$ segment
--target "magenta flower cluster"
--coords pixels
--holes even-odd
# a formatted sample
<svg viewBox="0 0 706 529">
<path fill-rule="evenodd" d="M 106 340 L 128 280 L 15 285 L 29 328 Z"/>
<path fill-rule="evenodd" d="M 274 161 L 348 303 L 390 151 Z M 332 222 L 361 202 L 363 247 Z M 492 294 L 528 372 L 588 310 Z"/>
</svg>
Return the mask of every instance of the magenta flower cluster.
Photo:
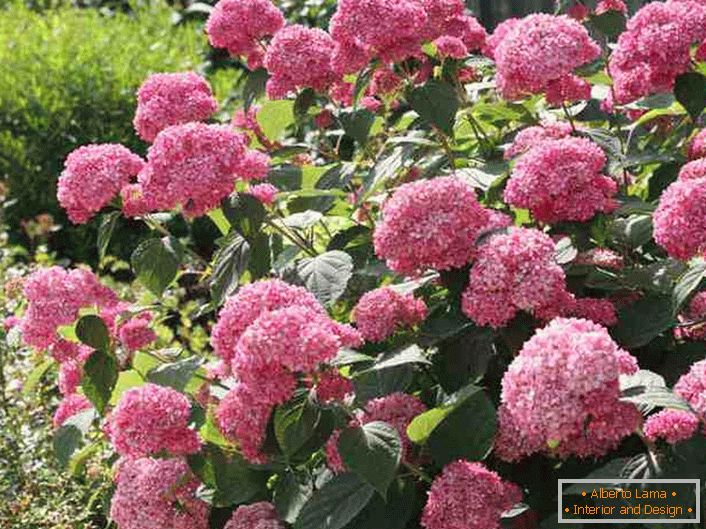
<svg viewBox="0 0 706 529">
<path fill-rule="evenodd" d="M 367 341 L 381 342 L 393 335 L 397 329 L 404 327 L 411 327 L 423 321 L 426 315 L 427 307 L 423 300 L 415 298 L 412 294 L 401 294 L 388 286 L 370 291 L 363 295 L 354 308 L 351 317 L 359 331 Z"/>
</svg>

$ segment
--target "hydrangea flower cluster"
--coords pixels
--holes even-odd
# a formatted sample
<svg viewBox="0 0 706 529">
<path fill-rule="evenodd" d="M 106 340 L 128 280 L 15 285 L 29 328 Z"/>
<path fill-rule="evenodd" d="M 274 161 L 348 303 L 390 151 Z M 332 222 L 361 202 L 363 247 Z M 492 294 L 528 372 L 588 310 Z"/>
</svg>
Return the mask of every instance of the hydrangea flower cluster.
<svg viewBox="0 0 706 529">
<path fill-rule="evenodd" d="M 506 234 L 493 234 L 478 250 L 476 258 L 470 272 L 470 282 L 462 297 L 462 311 L 478 325 L 489 325 L 496 328 L 503 326 L 521 310 L 533 313 L 543 319 L 549 319 L 564 312 L 565 308 L 573 302 L 573 297 L 566 289 L 564 271 L 553 259 L 556 246 L 550 237 L 535 229 L 509 228 Z"/>
<path fill-rule="evenodd" d="M 302 288 L 290 286 L 279 280 L 259 281 L 242 289 L 227 302 L 214 329 L 213 338 L 214 348 L 221 358 L 230 362 L 232 370 L 239 382 L 221 402 L 217 411 L 217 420 L 225 435 L 238 441 L 245 457 L 254 462 L 263 462 L 267 459 L 260 451 L 270 413 L 273 407 L 291 398 L 296 387 L 295 373 L 312 373 L 321 365 L 333 359 L 342 346 L 358 346 L 362 341 L 360 334 L 352 328 L 331 320 L 312 295 Z"/>
<path fill-rule="evenodd" d="M 130 311 L 132 307 L 129 303 L 123 302 L 119 302 L 104 308 L 99 314 L 108 327 L 109 331 L 118 338 L 121 344 L 126 351 L 131 353 L 153 342 L 156 338 L 156 334 L 150 327 L 153 318 L 151 312 L 143 311 L 131 316 Z"/>
<path fill-rule="evenodd" d="M 137 97 L 138 103 L 133 123 L 138 136 L 148 142 L 153 142 L 158 133 L 169 126 L 195 121 L 202 121 L 207 119 L 217 111 L 218 104 L 212 93 L 210 85 L 204 78 L 193 72 L 167 73 L 153 74 L 146 79 L 138 90 Z"/>
<path fill-rule="evenodd" d="M 218 206 L 221 200 L 232 192 L 236 179 L 247 180 L 266 177 L 268 162 L 266 155 L 247 150 L 244 138 L 227 126 L 198 123 L 170 126 L 160 132 L 149 149 L 147 166 L 138 174 L 139 189 L 131 189 L 135 200 L 143 202 L 136 210 L 167 210 L 180 206 L 186 215 L 192 217 L 198 216 Z M 135 212 L 125 209 L 126 215 Z"/>
<path fill-rule="evenodd" d="M 641 415 L 634 405 L 620 401 L 619 374 L 633 374 L 638 369 L 636 359 L 625 351 L 620 349 L 603 327 L 588 320 L 557 318 L 530 338 L 510 365 L 503 378 L 498 436 L 495 449 L 497 455 L 504 460 L 513 461 L 534 453 L 546 453 L 565 457 L 572 455 L 583 457 L 603 455 L 636 429 L 641 422 Z"/>
<path fill-rule="evenodd" d="M 706 178 L 706 158 L 699 158 L 686 163 L 680 170 L 678 176 L 679 180 L 684 180 L 702 178 Z"/>
<path fill-rule="evenodd" d="M 270 205 L 275 202 L 276 196 L 279 192 L 279 189 L 273 185 L 268 183 L 262 183 L 250 187 L 247 192 L 251 195 L 258 199 L 263 205 Z"/>
<path fill-rule="evenodd" d="M 576 265 L 593 266 L 614 270 L 619 270 L 623 268 L 625 263 L 623 257 L 619 254 L 609 249 L 597 247 L 579 253 L 572 263 Z"/>
<path fill-rule="evenodd" d="M 445 270 L 462 266 L 471 261 L 474 255 L 476 238 L 487 226 L 490 220 L 490 213 L 478 203 L 473 188 L 468 184 L 454 177 L 441 177 L 430 180 L 422 180 L 400 185 L 382 208 L 382 221 L 376 225 L 374 233 L 375 254 L 386 260 L 387 266 L 401 274 L 414 275 L 427 269 Z"/>
<path fill-rule="evenodd" d="M 675 336 L 682 339 L 697 340 L 706 341 L 706 292 L 699 292 L 692 297 L 687 308 L 677 316 L 681 325 L 675 328 Z"/>
<path fill-rule="evenodd" d="M 356 327 L 367 341 L 380 342 L 393 335 L 396 330 L 401 327 L 411 327 L 421 322 L 426 317 L 427 307 L 423 300 L 415 298 L 412 294 L 401 294 L 389 287 L 383 287 L 371 291 L 364 294 L 353 309 L 351 318 L 356 323 Z"/>
<path fill-rule="evenodd" d="M 702 360 L 692 365 L 688 373 L 681 376 L 674 387 L 674 392 L 685 400 L 698 416 L 702 420 L 706 420 L 706 360 Z"/>
<path fill-rule="evenodd" d="M 547 90 L 552 82 L 569 83 L 575 87 L 577 81 L 566 81 L 565 78 L 572 75 L 575 69 L 596 59 L 600 54 L 600 47 L 590 37 L 586 29 L 579 23 L 565 16 L 556 16 L 544 14 L 533 14 L 519 20 L 512 19 L 500 25 L 486 47 L 486 53 L 491 55 L 497 63 L 497 83 L 500 94 L 507 99 L 516 99 L 528 94 L 541 93 Z"/>
<path fill-rule="evenodd" d="M 210 44 L 217 48 L 225 48 L 232 56 L 244 56 L 247 61 L 248 67 L 253 70 L 261 66 L 264 55 L 264 39 L 273 35 L 285 25 L 285 20 L 283 15 L 277 7 L 269 0 L 220 0 L 213 9 L 206 23 L 206 30 Z"/>
<path fill-rule="evenodd" d="M 571 124 L 564 122 L 545 122 L 538 126 L 532 126 L 525 128 L 518 132 L 513 141 L 505 151 L 504 155 L 505 159 L 511 159 L 530 150 L 545 141 L 555 139 L 560 139 L 571 135 L 572 131 Z"/>
<path fill-rule="evenodd" d="M 597 16 L 601 15 L 609 11 L 616 11 L 623 14 L 627 14 L 627 7 L 625 3 L 621 0 L 600 0 L 598 3 L 594 12 Z"/>
<path fill-rule="evenodd" d="M 688 155 L 691 160 L 694 160 L 700 158 L 706 158 L 706 129 L 703 129 L 696 134 L 692 139 L 689 144 L 688 151 Z"/>
<path fill-rule="evenodd" d="M 535 219 L 541 222 L 552 223 L 562 221 L 586 221 L 599 212 L 610 212 L 617 206 L 613 197 L 617 191 L 617 185 L 615 181 L 601 172 L 606 162 L 606 156 L 598 145 L 585 138 L 568 137 L 555 140 L 541 142 L 522 156 L 514 167 L 504 193 L 505 200 L 513 206 L 530 210 Z"/>
<path fill-rule="evenodd" d="M 579 298 L 570 303 L 570 307 L 563 315 L 586 319 L 590 320 L 601 325 L 609 327 L 618 324 L 618 319 L 615 307 L 611 301 L 606 299 L 584 298 Z"/>
<path fill-rule="evenodd" d="M 692 413 L 687 411 L 671 409 L 665 409 L 649 417 L 645 422 L 643 429 L 645 436 L 652 441 L 662 439 L 668 443 L 673 445 L 689 439 L 695 435 L 698 430 L 700 422 L 698 417 Z"/>
<path fill-rule="evenodd" d="M 291 25 L 277 32 L 269 46 L 264 59 L 264 65 L 270 75 L 266 88 L 268 97 L 272 99 L 281 99 L 294 90 L 304 88 L 310 88 L 321 92 L 326 90 L 337 78 L 332 69 L 331 62 L 334 43 L 330 36 L 323 30 L 316 28 L 309 28 L 299 25 Z"/>
<path fill-rule="evenodd" d="M 617 45 L 610 58 L 609 71 L 613 79 L 614 94 L 617 103 L 624 104 L 656 92 L 671 91 L 676 77 L 690 69 L 690 48 L 692 44 L 703 41 L 706 37 L 706 6 L 696 1 L 669 1 L 667 2 L 652 2 L 644 6 L 628 21 L 627 30 L 620 35 Z"/>
<path fill-rule="evenodd" d="M 336 369 L 328 369 L 321 373 L 315 387 L 316 397 L 319 402 L 325 404 L 330 404 L 334 402 L 342 402 L 350 395 L 354 394 L 354 386 L 351 380 L 343 376 Z"/>
<path fill-rule="evenodd" d="M 105 429 L 115 450 L 122 456 L 137 458 L 166 452 L 173 455 L 185 455 L 197 452 L 201 446 L 197 433 L 188 426 L 191 413 L 191 406 L 186 396 L 171 388 L 148 383 L 124 392 L 106 422 Z"/>
<path fill-rule="evenodd" d="M 284 529 L 284 526 L 280 520 L 274 507 L 271 503 L 263 501 L 247 505 L 240 505 L 234 512 L 224 527 L 224 529 Z"/>
<path fill-rule="evenodd" d="M 112 200 L 143 168 L 144 160 L 120 144 L 102 144 L 100 145 L 88 145 L 80 147 L 71 152 L 66 159 L 64 169 L 59 178 L 57 186 L 57 197 L 61 206 L 66 210 L 70 220 L 76 224 L 84 224 Z"/>
<path fill-rule="evenodd" d="M 413 419 L 418 415 L 425 412 L 427 408 L 418 398 L 408 394 L 398 392 L 389 395 L 371 400 L 366 404 L 365 408 L 356 414 L 356 418 L 351 421 L 349 426 L 354 427 L 376 421 L 383 421 L 396 429 L 400 438 L 402 446 L 402 461 L 409 462 L 412 454 L 412 444 L 407 435 L 407 428 Z M 325 448 L 327 463 L 330 469 L 338 474 L 346 471 L 345 466 L 338 450 L 338 442 L 341 432 L 340 430 L 335 430 L 327 442 Z"/>
<path fill-rule="evenodd" d="M 63 425 L 66 420 L 75 415 L 83 411 L 89 410 L 93 407 L 89 400 L 82 395 L 75 393 L 68 394 L 62 399 L 53 416 L 53 424 L 54 428 L 58 428 Z"/>
<path fill-rule="evenodd" d="M 482 463 L 474 463 L 463 460 L 459 460 L 445 466 L 441 474 L 434 479 L 428 494 L 428 498 L 422 514 L 421 525 L 426 529 L 497 529 L 501 527 L 500 521 L 502 513 L 508 510 L 522 500 L 522 492 L 517 485 L 505 481 L 496 473 L 488 469 Z"/>
<path fill-rule="evenodd" d="M 209 505 L 194 496 L 199 483 L 190 473 L 188 466 L 184 460 L 179 458 L 166 459 L 140 458 L 138 459 L 121 459 L 118 463 L 115 491 L 111 501 L 110 518 L 122 529 L 208 529 Z"/>
</svg>

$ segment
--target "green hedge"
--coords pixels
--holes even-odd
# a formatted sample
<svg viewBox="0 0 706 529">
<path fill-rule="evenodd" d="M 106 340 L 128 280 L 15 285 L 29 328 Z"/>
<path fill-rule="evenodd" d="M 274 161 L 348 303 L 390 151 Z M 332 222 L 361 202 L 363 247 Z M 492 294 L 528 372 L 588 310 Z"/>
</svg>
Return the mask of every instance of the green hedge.
<svg viewBox="0 0 706 529">
<path fill-rule="evenodd" d="M 10 199 L 17 199 L 7 212 L 10 225 L 16 227 L 21 219 L 49 211 L 64 228 L 52 239 L 52 246 L 62 255 L 78 260 L 91 260 L 94 255 L 91 233 L 95 227 L 70 228 L 65 216 L 56 203 L 56 182 L 66 155 L 77 146 L 93 142 L 122 142 L 141 154 L 146 146 L 137 140 L 132 129 L 135 90 L 148 74 L 159 71 L 174 71 L 197 68 L 207 43 L 197 26 L 189 25 L 173 26 L 169 7 L 161 5 L 140 8 L 131 15 L 119 14 L 105 16 L 95 10 L 62 8 L 41 13 L 33 12 L 16 2 L 0 11 L 0 141 L 0 175 L 10 186 Z"/>
</svg>

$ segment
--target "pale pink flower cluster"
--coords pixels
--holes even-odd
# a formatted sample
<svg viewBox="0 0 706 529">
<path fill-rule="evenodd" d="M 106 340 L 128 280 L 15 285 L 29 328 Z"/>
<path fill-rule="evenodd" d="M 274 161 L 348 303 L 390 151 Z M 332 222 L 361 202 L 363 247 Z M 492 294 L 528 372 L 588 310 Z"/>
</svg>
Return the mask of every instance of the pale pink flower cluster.
<svg viewBox="0 0 706 529">
<path fill-rule="evenodd" d="M 225 435 L 238 441 L 245 457 L 254 462 L 263 462 L 267 459 L 260 451 L 270 413 L 273 407 L 288 400 L 296 389 L 296 373 L 312 373 L 321 365 L 333 359 L 341 347 L 361 345 L 362 337 L 353 328 L 331 320 L 313 296 L 302 288 L 289 285 L 277 279 L 255 282 L 242 289 L 226 303 L 214 328 L 212 339 L 217 354 L 228 363 L 239 382 L 221 402 L 217 411 L 217 421 Z"/>
<path fill-rule="evenodd" d="M 401 294 L 389 287 L 381 287 L 368 292 L 362 296 L 352 311 L 351 318 L 355 323 L 357 328 L 367 341 L 381 342 L 393 335 L 397 329 L 405 327 L 412 327 L 422 321 L 426 317 L 427 307 L 423 300 L 415 298 L 412 294 Z"/>
<path fill-rule="evenodd" d="M 160 73 L 149 76 L 140 87 L 137 94 L 137 108 L 133 123 L 138 136 L 148 142 L 152 142 L 160 131 L 170 126 L 195 121 L 203 121 L 212 116 L 218 110 L 218 104 L 212 93 L 210 85 L 204 78 L 193 72 L 183 72 L 181 73 Z"/>
<path fill-rule="evenodd" d="M 573 302 L 573 297 L 566 289 L 564 270 L 554 260 L 555 245 L 550 237 L 535 229 L 509 228 L 507 232 L 493 235 L 479 247 L 475 261 L 471 269 L 469 284 L 462 297 L 462 311 L 478 325 L 489 325 L 496 328 L 504 326 L 520 311 L 530 312 L 542 319 L 549 319 L 564 312 L 565 308 Z"/>
<path fill-rule="evenodd" d="M 700 421 L 698 417 L 692 413 L 687 411 L 671 409 L 665 409 L 649 417 L 645 422 L 643 429 L 645 436 L 652 441 L 662 439 L 668 443 L 673 445 L 689 439 L 695 435 L 699 428 Z"/>
<path fill-rule="evenodd" d="M 660 198 L 659 204 L 653 215 L 653 234 L 655 242 L 664 248 L 671 257 L 686 260 L 703 252 L 706 247 L 706 159 L 697 159 L 683 166 L 676 181 L 669 185 Z"/>
<path fill-rule="evenodd" d="M 599 456 L 616 447 L 621 440 L 632 433 L 640 425 L 641 415 L 634 404 L 620 402 L 619 374 L 633 374 L 638 368 L 636 359 L 617 345 L 603 327 L 588 320 L 556 318 L 526 342 L 505 373 L 502 383 L 501 406 L 499 410 L 499 430 L 495 448 L 496 454 L 504 460 L 514 461 L 534 453 L 545 453 L 562 457 L 573 455 L 581 457 Z"/>
<path fill-rule="evenodd" d="M 182 459 L 164 459 L 141 458 L 137 459 L 122 459 L 117 463 L 116 487 L 111 502 L 110 517 L 120 529 L 209 529 L 209 506 L 203 501 L 196 498 L 195 493 L 199 483 L 189 470 L 187 463 Z"/>
<path fill-rule="evenodd" d="M 186 396 L 176 390 L 150 383 L 127 390 L 122 396 L 106 422 L 105 430 L 115 450 L 122 456 L 137 458 L 166 452 L 172 455 L 185 455 L 197 452 L 201 445 L 197 433 L 188 426 L 192 407 Z"/>
<path fill-rule="evenodd" d="M 526 152 L 516 163 L 504 192 L 504 198 L 512 206 L 529 209 L 536 220 L 547 223 L 563 221 L 586 221 L 599 212 L 610 212 L 618 205 L 613 198 L 617 191 L 617 185 L 615 181 L 602 173 L 606 160 L 606 156 L 599 146 L 585 138 L 568 137 L 559 139 L 542 141 L 535 147 Z"/>
<path fill-rule="evenodd" d="M 284 525 L 280 520 L 274 507 L 270 502 L 262 501 L 252 504 L 239 506 L 234 512 L 224 527 L 224 529 L 284 529 Z"/>
<path fill-rule="evenodd" d="M 320 373 L 315 389 L 317 399 L 320 403 L 327 404 L 335 402 L 342 402 L 350 395 L 354 394 L 355 389 L 351 380 L 343 376 L 335 369 L 328 369 Z"/>
<path fill-rule="evenodd" d="M 706 6 L 697 1 L 669 1 L 667 2 L 651 2 L 640 9 L 628 22 L 626 31 L 620 35 L 617 45 L 610 58 L 609 71 L 612 77 L 616 102 L 621 104 L 628 103 L 647 95 L 658 92 L 671 91 L 676 77 L 689 70 L 691 61 L 690 50 L 691 45 L 703 41 L 706 37 Z"/>
<path fill-rule="evenodd" d="M 397 430 L 402 446 L 402 461 L 409 462 L 412 455 L 412 444 L 407 435 L 407 428 L 413 419 L 427 410 L 426 406 L 417 397 L 404 393 L 398 392 L 371 400 L 356 414 L 356 418 L 349 423 L 350 428 L 376 421 L 385 422 Z M 345 466 L 338 450 L 338 442 L 341 432 L 340 430 L 335 430 L 327 442 L 325 448 L 328 465 L 331 470 L 337 473 L 345 472 Z"/>
<path fill-rule="evenodd" d="M 309 28 L 299 25 L 292 25 L 284 28 L 276 33 L 267 50 L 264 60 L 264 65 L 270 75 L 266 88 L 267 94 L 270 99 L 281 99 L 297 89 L 310 88 L 320 92 L 325 91 L 338 77 L 333 71 L 331 64 L 334 43 L 330 35 L 319 28 Z"/>
<path fill-rule="evenodd" d="M 421 524 L 424 529 L 499 529 L 501 525 L 501 515 L 522 500 L 522 492 L 517 485 L 503 480 L 497 473 L 490 470 L 480 463 L 458 460 L 445 466 L 440 475 L 435 478 L 428 493 L 427 501 L 422 514 Z"/>
<path fill-rule="evenodd" d="M 160 132 L 148 150 L 148 163 L 138 176 L 139 186 L 129 189 L 129 204 L 124 211 L 127 215 L 148 211 L 173 209 L 179 206 L 188 217 L 197 217 L 218 206 L 221 200 L 232 192 L 237 179 L 246 180 L 266 177 L 268 166 L 267 156 L 262 153 L 247 150 L 244 138 L 225 125 L 209 125 L 201 123 L 189 123 L 169 127 Z M 136 201 L 138 206 L 133 209 L 127 209 L 133 206 Z"/>
<path fill-rule="evenodd" d="M 513 141 L 505 151 L 504 155 L 505 159 L 510 159 L 526 152 L 544 142 L 548 140 L 560 139 L 571 135 L 572 131 L 571 125 L 566 122 L 556 121 L 558 122 L 545 122 L 538 126 L 531 126 L 523 129 L 518 132 Z"/>
<path fill-rule="evenodd" d="M 75 393 L 67 394 L 60 402 L 58 407 L 53 416 L 53 424 L 54 428 L 58 428 L 63 425 L 66 420 L 75 415 L 81 412 L 92 408 L 92 405 L 85 396 Z"/>
<path fill-rule="evenodd" d="M 685 400 L 701 420 L 706 420 L 706 360 L 702 360 L 692 365 L 688 373 L 681 376 L 674 387 L 674 392 Z"/>
<path fill-rule="evenodd" d="M 497 68 L 497 83 L 500 94 L 507 99 L 516 99 L 529 94 L 545 92 L 552 82 L 568 83 L 563 78 L 572 75 L 575 69 L 596 59 L 600 54 L 600 47 L 590 37 L 586 29 L 579 23 L 569 17 L 544 14 L 533 14 L 519 20 L 511 19 L 500 25 L 486 47 L 485 52 L 496 60 Z M 576 81 L 570 83 L 575 87 Z"/>
<path fill-rule="evenodd" d="M 285 20 L 283 15 L 277 7 L 269 0 L 220 0 L 213 9 L 206 24 L 206 30 L 209 41 L 215 48 L 225 48 L 232 56 L 245 56 L 249 68 L 253 70 L 261 66 L 265 50 L 264 39 L 273 35 L 285 25 Z"/>
<path fill-rule="evenodd" d="M 682 339 L 699 340 L 703 341 L 706 340 L 706 292 L 699 292 L 692 297 L 688 306 L 678 317 L 681 326 L 675 328 L 674 332 L 675 336 Z"/>
<path fill-rule="evenodd" d="M 65 160 L 65 167 L 58 180 L 57 197 L 61 206 L 66 209 L 70 220 L 76 224 L 84 224 L 112 200 L 143 168 L 144 160 L 120 144 L 84 145 L 71 152 Z"/>
<path fill-rule="evenodd" d="M 398 273 L 413 275 L 428 269 L 445 270 L 460 267 L 472 260 L 475 252 L 475 243 L 478 236 L 487 227 L 491 217 L 489 211 L 480 205 L 471 186 L 456 177 L 441 177 L 430 180 L 422 180 L 400 185 L 382 207 L 383 218 L 374 229 L 374 245 L 376 254 L 386 260 L 387 266 Z"/>
</svg>

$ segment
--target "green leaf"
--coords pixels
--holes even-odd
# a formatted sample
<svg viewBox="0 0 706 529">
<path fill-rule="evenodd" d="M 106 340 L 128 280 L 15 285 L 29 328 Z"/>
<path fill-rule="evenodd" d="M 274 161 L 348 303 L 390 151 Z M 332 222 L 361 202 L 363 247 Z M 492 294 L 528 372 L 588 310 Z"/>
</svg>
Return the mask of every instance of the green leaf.
<svg viewBox="0 0 706 529">
<path fill-rule="evenodd" d="M 265 93 L 265 89 L 268 78 L 268 74 L 267 70 L 263 68 L 260 68 L 249 73 L 243 89 L 242 95 L 244 102 L 244 111 L 248 111 L 251 106 L 259 96 Z"/>
<path fill-rule="evenodd" d="M 339 119 L 346 134 L 351 137 L 360 145 L 365 145 L 371 128 L 375 119 L 375 115 L 367 109 L 359 109 L 357 110 L 350 110 L 342 111 L 339 115 Z"/>
<path fill-rule="evenodd" d="M 673 299 L 674 313 L 676 314 L 687 301 L 695 290 L 698 288 L 706 274 L 706 260 L 700 257 L 696 257 L 690 262 L 686 271 L 679 279 L 674 288 L 673 295 Z"/>
<path fill-rule="evenodd" d="M 75 331 L 78 338 L 81 342 L 95 349 L 105 351 L 109 351 L 111 342 L 109 332 L 103 320 L 99 317 L 95 315 L 87 315 L 78 320 Z"/>
<path fill-rule="evenodd" d="M 336 476 L 324 484 L 322 488 L 315 492 L 302 509 L 294 525 L 294 529 L 342 529 L 367 505 L 374 493 L 375 489 L 352 472 Z"/>
<path fill-rule="evenodd" d="M 109 404 L 114 407 L 119 401 L 123 393 L 128 390 L 142 385 L 146 382 L 137 370 L 131 368 L 130 370 L 122 371 L 118 374 L 118 378 L 115 386 L 113 390 Z"/>
<path fill-rule="evenodd" d="M 308 116 L 308 111 L 316 102 L 316 92 L 310 88 L 306 88 L 298 93 L 294 103 L 293 110 L 294 116 L 297 122 L 303 122 Z"/>
<path fill-rule="evenodd" d="M 356 397 L 359 402 L 365 402 L 371 399 L 403 391 L 407 388 L 414 378 L 414 371 L 408 364 L 379 370 L 367 370 L 366 372 L 357 374 L 353 380 Z"/>
<path fill-rule="evenodd" d="M 81 383 L 84 393 L 101 415 L 109 402 L 118 378 L 118 364 L 114 356 L 107 352 L 102 350 L 95 350 L 85 363 L 83 368 L 84 374 Z"/>
<path fill-rule="evenodd" d="M 302 509 L 313 493 L 313 484 L 308 475 L 298 475 L 288 470 L 277 482 L 274 489 L 273 502 L 280 517 L 284 521 L 290 524 L 294 523 Z"/>
<path fill-rule="evenodd" d="M 120 217 L 120 212 L 116 211 L 105 214 L 102 217 L 98 228 L 97 241 L 97 246 L 99 261 L 105 257 L 109 244 Z"/>
<path fill-rule="evenodd" d="M 133 252 L 131 258 L 132 267 L 139 281 L 157 296 L 161 295 L 167 287 L 175 278 L 181 261 L 182 253 L 181 244 L 173 237 L 165 237 L 160 239 L 149 239 L 141 243 Z"/>
<path fill-rule="evenodd" d="M 187 385 L 202 364 L 202 358 L 195 356 L 172 363 L 163 364 L 153 369 L 147 375 L 147 379 L 151 382 L 163 386 L 170 387 L 179 391 L 184 391 Z"/>
<path fill-rule="evenodd" d="M 210 281 L 210 288 L 212 297 L 215 304 L 219 306 L 224 302 L 225 298 L 233 293 L 237 289 L 240 277 L 248 266 L 250 255 L 250 246 L 246 240 L 234 230 L 225 237 L 222 243 L 222 247 L 215 253 L 213 263 L 213 269 Z"/>
<path fill-rule="evenodd" d="M 621 345 L 629 349 L 644 346 L 661 333 L 669 328 L 675 323 L 673 313 L 671 298 L 657 295 L 648 295 L 620 311 L 618 324 L 613 328 L 611 334 Z"/>
<path fill-rule="evenodd" d="M 434 370 L 441 385 L 445 392 L 450 393 L 458 390 L 469 383 L 479 381 L 485 374 L 491 360 L 496 353 L 493 332 L 486 327 L 477 327 L 471 324 L 455 336 L 446 339 L 437 344 L 438 352 L 432 358 Z"/>
<path fill-rule="evenodd" d="M 271 259 L 270 236 L 264 232 L 260 232 L 250 239 L 250 258 L 248 264 L 248 269 L 251 281 L 262 278 L 268 275 L 272 267 Z"/>
<path fill-rule="evenodd" d="M 236 230 L 244 237 L 249 240 L 256 235 L 262 224 L 266 216 L 266 212 L 261 202 L 252 195 L 243 193 L 236 193 L 227 197 L 222 201 L 221 206 L 224 215 L 232 227 Z"/>
<path fill-rule="evenodd" d="M 370 369 L 376 371 L 408 364 L 430 364 L 430 361 L 425 357 L 422 349 L 417 344 L 410 344 L 382 354 L 376 358 L 375 362 Z"/>
<path fill-rule="evenodd" d="M 320 410 L 310 402 L 307 393 L 304 392 L 283 405 L 277 407 L 274 413 L 274 430 L 277 441 L 284 453 L 291 456 L 299 450 L 314 433 L 321 417 Z"/>
<path fill-rule="evenodd" d="M 278 221 L 279 222 L 286 227 L 301 230 L 309 228 L 313 226 L 323 218 L 323 214 L 317 211 L 310 210 L 292 214 Z"/>
<path fill-rule="evenodd" d="M 696 72 L 689 72 L 678 76 L 675 81 L 674 94 L 676 99 L 687 111 L 694 121 L 697 119 L 706 107 L 706 76 Z"/>
<path fill-rule="evenodd" d="M 359 427 L 350 427 L 342 431 L 338 443 L 339 452 L 346 467 L 369 483 L 384 497 L 390 484 L 395 477 L 401 458 L 401 442 L 397 431 L 391 426 L 384 422 L 374 421 Z"/>
<path fill-rule="evenodd" d="M 449 136 L 453 135 L 453 129 L 456 113 L 459 107 L 456 91 L 452 85 L 441 81 L 431 80 L 422 86 L 414 88 L 409 95 L 409 102 L 412 108 L 425 120 L 435 126 Z"/>
<path fill-rule="evenodd" d="M 22 394 L 25 395 L 32 393 L 49 369 L 54 365 L 54 361 L 50 358 L 37 365 L 32 370 L 27 378 L 26 378 L 22 387 Z"/>
<path fill-rule="evenodd" d="M 626 18 L 621 12 L 614 10 L 610 10 L 598 15 L 591 15 L 589 18 L 589 22 L 597 29 L 607 37 L 611 38 L 615 38 L 625 30 L 626 24 Z"/>
<path fill-rule="evenodd" d="M 262 104 L 257 114 L 257 120 L 267 138 L 272 141 L 277 141 L 282 137 L 286 129 L 294 123 L 294 114 L 293 112 L 294 102 L 290 100 L 268 100 Z"/>
<path fill-rule="evenodd" d="M 404 479 L 397 479 L 389 486 L 387 497 L 384 499 L 378 495 L 374 496 L 363 511 L 348 525 L 346 529 L 393 529 L 418 528 L 417 524 L 409 524 L 410 520 L 418 513 L 421 507 L 420 502 L 422 494 L 414 480 Z"/>
<path fill-rule="evenodd" d="M 610 224 L 609 231 L 609 236 L 612 241 L 621 245 L 626 245 L 632 248 L 636 248 L 648 242 L 652 239 L 652 232 L 653 228 L 651 215 L 637 214 L 626 217 L 616 219 Z"/>
<path fill-rule="evenodd" d="M 54 453 L 60 465 L 63 467 L 67 466 L 73 455 L 80 447 L 83 443 L 84 435 L 87 432 L 96 416 L 95 410 L 90 409 L 78 413 L 65 420 L 61 427 L 56 430 L 52 441 Z"/>
<path fill-rule="evenodd" d="M 671 391 L 669 388 L 656 386 L 641 386 L 628 389 L 624 391 L 621 400 L 643 406 L 649 409 L 659 407 L 690 411 L 688 404 L 680 397 Z"/>
<path fill-rule="evenodd" d="M 344 292 L 352 275 L 353 267 L 353 259 L 346 253 L 339 250 L 334 250 L 326 252 L 315 257 L 302 259 L 297 266 L 297 273 L 308 290 L 324 305 L 330 305 L 339 299 Z"/>
<path fill-rule="evenodd" d="M 417 444 L 424 444 L 438 425 L 453 411 L 462 404 L 469 398 L 483 390 L 479 387 L 474 385 L 468 385 L 453 394 L 440 406 L 430 409 L 414 418 L 407 427 L 407 434 L 410 440 Z"/>
</svg>

